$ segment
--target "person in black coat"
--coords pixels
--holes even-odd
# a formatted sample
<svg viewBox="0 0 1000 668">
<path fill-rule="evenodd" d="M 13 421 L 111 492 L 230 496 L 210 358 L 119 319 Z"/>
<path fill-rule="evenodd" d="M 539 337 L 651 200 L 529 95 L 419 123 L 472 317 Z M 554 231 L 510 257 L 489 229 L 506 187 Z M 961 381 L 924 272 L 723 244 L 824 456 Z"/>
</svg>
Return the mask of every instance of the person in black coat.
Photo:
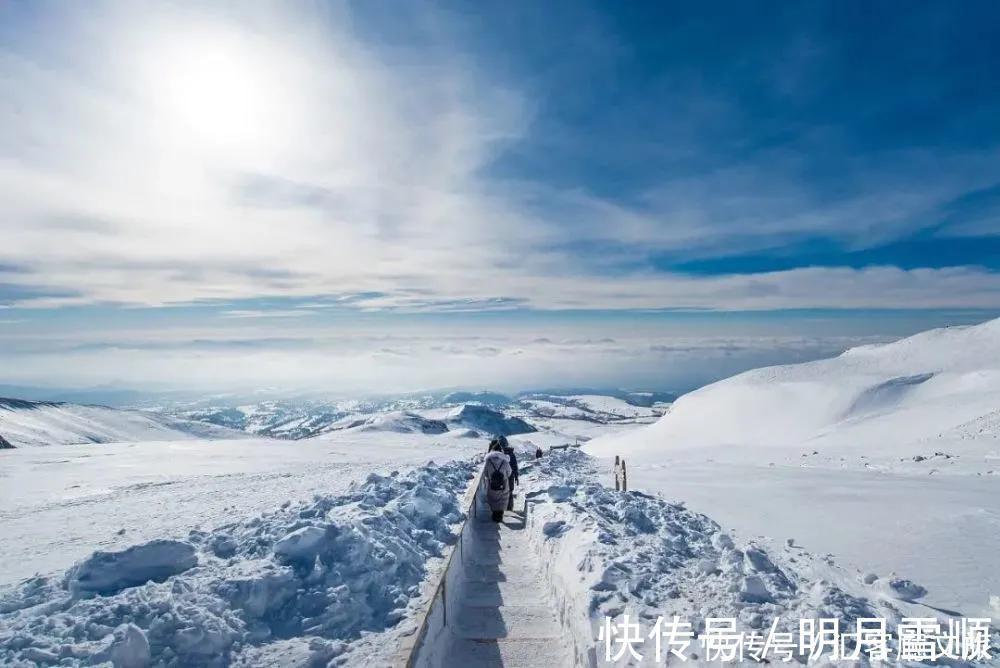
<svg viewBox="0 0 1000 668">
<path fill-rule="evenodd" d="M 511 470 L 512 472 L 509 479 L 509 486 L 510 492 L 508 499 L 507 510 L 513 510 L 514 491 L 514 487 L 519 484 L 519 475 L 517 458 L 514 450 L 507 440 L 505 436 L 500 436 L 498 439 L 504 453 L 508 456 Z"/>
</svg>

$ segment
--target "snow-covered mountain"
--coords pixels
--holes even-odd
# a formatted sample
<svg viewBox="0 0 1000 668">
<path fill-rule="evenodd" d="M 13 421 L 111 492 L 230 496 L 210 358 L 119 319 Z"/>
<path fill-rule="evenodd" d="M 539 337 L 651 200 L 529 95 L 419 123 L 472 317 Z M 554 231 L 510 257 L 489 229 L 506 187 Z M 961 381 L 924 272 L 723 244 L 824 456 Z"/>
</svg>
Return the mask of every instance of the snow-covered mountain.
<svg viewBox="0 0 1000 668">
<path fill-rule="evenodd" d="M 326 401 L 318 400 L 267 400 L 249 404 L 230 405 L 223 403 L 193 408 L 172 409 L 165 411 L 182 419 L 199 421 L 242 431 L 259 436 L 295 440 L 308 438 L 334 431 L 366 425 L 373 428 L 395 430 L 380 416 L 405 414 L 415 416 L 420 412 L 459 407 L 468 404 L 487 406 L 497 411 L 514 405 L 515 401 L 505 395 L 485 392 L 450 392 L 380 397 L 357 400 Z"/>
<path fill-rule="evenodd" d="M 466 404 L 452 411 L 448 417 L 448 423 L 475 431 L 485 435 L 502 435 L 506 436 L 529 433 L 536 431 L 535 427 L 520 418 L 508 416 L 500 412 L 487 407 L 473 404 Z"/>
<path fill-rule="evenodd" d="M 594 393 L 558 395 L 539 393 L 533 393 L 519 400 L 520 404 L 532 415 L 559 419 L 582 420 L 603 424 L 615 422 L 633 422 L 638 420 L 645 421 L 664 414 L 669 403 L 637 401 L 631 399 Z"/>
<path fill-rule="evenodd" d="M 191 439 L 240 438 L 241 433 L 204 423 L 183 420 L 164 415 L 142 411 L 117 409 L 107 407 L 48 402 L 27 401 L 18 399 L 0 398 L 0 436 L 13 447 L 89 443 L 102 443 L 132 441 L 171 441 Z"/>
<path fill-rule="evenodd" d="M 679 398 L 664 417 L 646 427 L 599 436 L 584 446 L 586 452 L 606 458 L 604 470 L 611 470 L 611 457 L 624 457 L 628 465 L 630 488 L 682 501 L 746 535 L 794 541 L 815 552 L 834 554 L 839 563 L 880 573 L 904 573 L 927 589 L 929 605 L 976 615 L 991 612 L 990 594 L 1000 591 L 1000 575 L 991 567 L 1000 548 L 997 532 L 1000 470 L 1000 319 L 973 326 L 936 329 L 890 343 L 853 348 L 836 357 L 813 362 L 753 370 L 713 384 Z"/>
<path fill-rule="evenodd" d="M 979 440 L 988 449 L 1000 446 L 1000 442 L 1000 401 L 1000 318 L 976 326 L 936 329 L 891 343 L 853 348 L 835 358 L 800 364 L 756 369 L 713 384 L 681 397 L 664 418 L 640 432 L 590 445 L 595 454 L 649 454 L 681 448 L 704 448 L 714 446 L 750 446 L 859 452 L 869 457 L 918 457 L 950 448 L 970 452 L 971 441 Z"/>
<path fill-rule="evenodd" d="M 167 411 L 180 419 L 196 421 L 242 431 L 258 436 L 296 440 L 311 437 L 329 430 L 354 412 L 349 402 L 337 403 L 315 401 L 265 400 L 257 403 L 236 405 L 221 404 L 203 407 Z"/>
<path fill-rule="evenodd" d="M 270 399 L 250 403 L 228 402 L 224 399 L 200 401 L 196 405 L 161 407 L 161 411 L 185 420 L 194 420 L 266 437 L 299 440 L 342 429 L 356 427 L 364 421 L 389 413 L 405 413 L 443 420 L 468 430 L 509 435 L 531 431 L 536 427 L 534 418 L 566 419 L 600 424 L 645 421 L 662 414 L 674 395 L 660 392 L 636 392 L 620 390 L 571 389 L 560 391 L 527 391 L 514 396 L 488 391 L 456 391 L 393 395 L 354 400 Z M 508 421 L 509 417 L 519 418 L 520 422 Z"/>
<path fill-rule="evenodd" d="M 415 413 L 399 411 L 393 411 L 387 413 L 348 418 L 335 424 L 333 430 L 382 431 L 401 433 L 441 434 L 449 431 L 448 426 L 445 422 L 424 417 Z"/>
</svg>

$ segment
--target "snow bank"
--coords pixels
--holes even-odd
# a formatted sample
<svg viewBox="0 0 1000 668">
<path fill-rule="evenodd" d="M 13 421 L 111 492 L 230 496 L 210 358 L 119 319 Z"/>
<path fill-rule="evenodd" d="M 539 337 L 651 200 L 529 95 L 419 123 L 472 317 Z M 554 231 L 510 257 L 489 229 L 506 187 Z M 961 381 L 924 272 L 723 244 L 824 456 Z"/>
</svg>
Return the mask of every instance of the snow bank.
<svg viewBox="0 0 1000 668">
<path fill-rule="evenodd" d="M 905 455 L 910 444 L 930 437 L 959 435 L 975 425 L 979 436 L 994 438 L 1000 435 L 999 422 L 990 419 L 1000 404 L 1000 319 L 969 327 L 957 327 L 934 330 L 888 344 L 856 347 L 833 359 L 753 370 L 705 387 L 679 398 L 668 415 L 642 431 L 606 438 L 588 444 L 587 451 L 601 456 L 653 455 L 664 452 L 718 446 L 792 447 L 805 444 L 816 446 L 846 443 L 871 450 L 872 454 Z"/>
<path fill-rule="evenodd" d="M 0 665 L 89 665 L 107 660 L 117 666 L 170 665 L 272 665 L 298 653 L 304 661 L 325 662 L 350 655 L 362 636 L 396 627 L 414 605 L 429 564 L 454 538 L 452 526 L 464 517 L 457 498 L 473 474 L 469 463 L 454 463 L 443 466 L 431 464 L 406 474 L 372 475 L 343 495 L 317 497 L 208 532 L 192 532 L 185 541 L 157 540 L 119 552 L 98 552 L 59 578 L 37 577 L 0 593 Z M 381 642 L 378 646 L 392 650 L 392 642 Z"/>
<path fill-rule="evenodd" d="M 66 587 L 77 596 L 112 595 L 124 589 L 153 581 L 159 582 L 190 569 L 198 563 L 194 547 L 188 543 L 170 540 L 155 540 L 145 544 L 135 546 L 120 552 L 96 552 L 90 557 L 77 565 L 67 574 Z"/>
<path fill-rule="evenodd" d="M 593 642 L 605 617 L 618 619 L 626 613 L 650 630 L 657 617 L 677 615 L 700 631 L 707 617 L 735 618 L 745 630 L 768 629 L 773 619 L 780 619 L 779 629 L 793 630 L 801 618 L 836 618 L 846 625 L 861 617 L 885 617 L 893 628 L 902 614 L 884 595 L 885 589 L 876 576 L 868 582 L 854 581 L 790 544 L 782 554 L 774 554 L 754 543 L 739 544 L 712 520 L 680 505 L 638 492 L 617 492 L 598 484 L 593 459 L 582 453 L 571 450 L 551 453 L 539 461 L 537 481 L 528 495 L 533 536 L 554 585 L 565 623 L 582 643 Z M 919 585 L 893 579 L 896 595 L 890 598 L 904 601 L 919 593 Z"/>
</svg>

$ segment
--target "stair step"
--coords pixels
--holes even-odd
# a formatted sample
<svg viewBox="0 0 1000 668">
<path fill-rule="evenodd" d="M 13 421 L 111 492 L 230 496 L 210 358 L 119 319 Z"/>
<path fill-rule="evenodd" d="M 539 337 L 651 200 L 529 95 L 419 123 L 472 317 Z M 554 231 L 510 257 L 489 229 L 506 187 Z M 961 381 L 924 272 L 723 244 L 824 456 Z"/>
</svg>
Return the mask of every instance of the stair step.
<svg viewBox="0 0 1000 668">
<path fill-rule="evenodd" d="M 503 582 L 526 583 L 539 583 L 543 582 L 539 569 L 532 563 L 478 564 L 470 561 L 465 564 L 465 579 L 470 582 L 485 582 L 490 583 Z"/>
<path fill-rule="evenodd" d="M 510 639 L 478 640 L 458 638 L 454 640 L 449 653 L 449 665 L 489 668 L 505 667 L 514 668 L 527 668 L 541 666 L 548 668 L 571 668 L 574 664 L 571 650 L 562 642 L 554 642 L 550 639 Z"/>
<path fill-rule="evenodd" d="M 481 640 L 493 640 L 501 638 L 516 639 L 557 639 L 562 637 L 562 629 L 554 618 L 553 609 L 548 606 L 482 606 L 462 605 L 456 619 L 454 633 L 461 638 Z"/>
<path fill-rule="evenodd" d="M 501 581 L 497 582 L 475 582 L 469 581 L 464 584 L 463 600 L 466 604 L 474 607 L 491 606 L 548 606 L 548 601 L 543 582 L 540 577 L 536 582 L 522 583 Z"/>
<path fill-rule="evenodd" d="M 515 543 L 479 542 L 470 540 L 463 544 L 463 558 L 474 563 L 493 565 L 502 564 L 537 564 L 538 557 L 535 551 L 521 543 Z"/>
</svg>

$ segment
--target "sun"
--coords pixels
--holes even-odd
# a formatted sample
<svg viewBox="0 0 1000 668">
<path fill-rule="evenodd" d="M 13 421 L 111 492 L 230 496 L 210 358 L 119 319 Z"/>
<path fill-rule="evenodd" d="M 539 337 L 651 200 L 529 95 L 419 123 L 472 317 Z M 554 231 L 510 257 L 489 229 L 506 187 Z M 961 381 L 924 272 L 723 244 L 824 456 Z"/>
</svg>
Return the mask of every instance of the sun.
<svg viewBox="0 0 1000 668">
<path fill-rule="evenodd" d="M 255 149 L 266 145 L 274 136 L 279 82 L 275 82 L 270 62 L 244 40 L 231 35 L 199 35 L 201 36 L 168 42 L 156 55 L 152 62 L 150 88 L 157 114 L 164 118 L 181 136 L 207 147 Z"/>
</svg>

